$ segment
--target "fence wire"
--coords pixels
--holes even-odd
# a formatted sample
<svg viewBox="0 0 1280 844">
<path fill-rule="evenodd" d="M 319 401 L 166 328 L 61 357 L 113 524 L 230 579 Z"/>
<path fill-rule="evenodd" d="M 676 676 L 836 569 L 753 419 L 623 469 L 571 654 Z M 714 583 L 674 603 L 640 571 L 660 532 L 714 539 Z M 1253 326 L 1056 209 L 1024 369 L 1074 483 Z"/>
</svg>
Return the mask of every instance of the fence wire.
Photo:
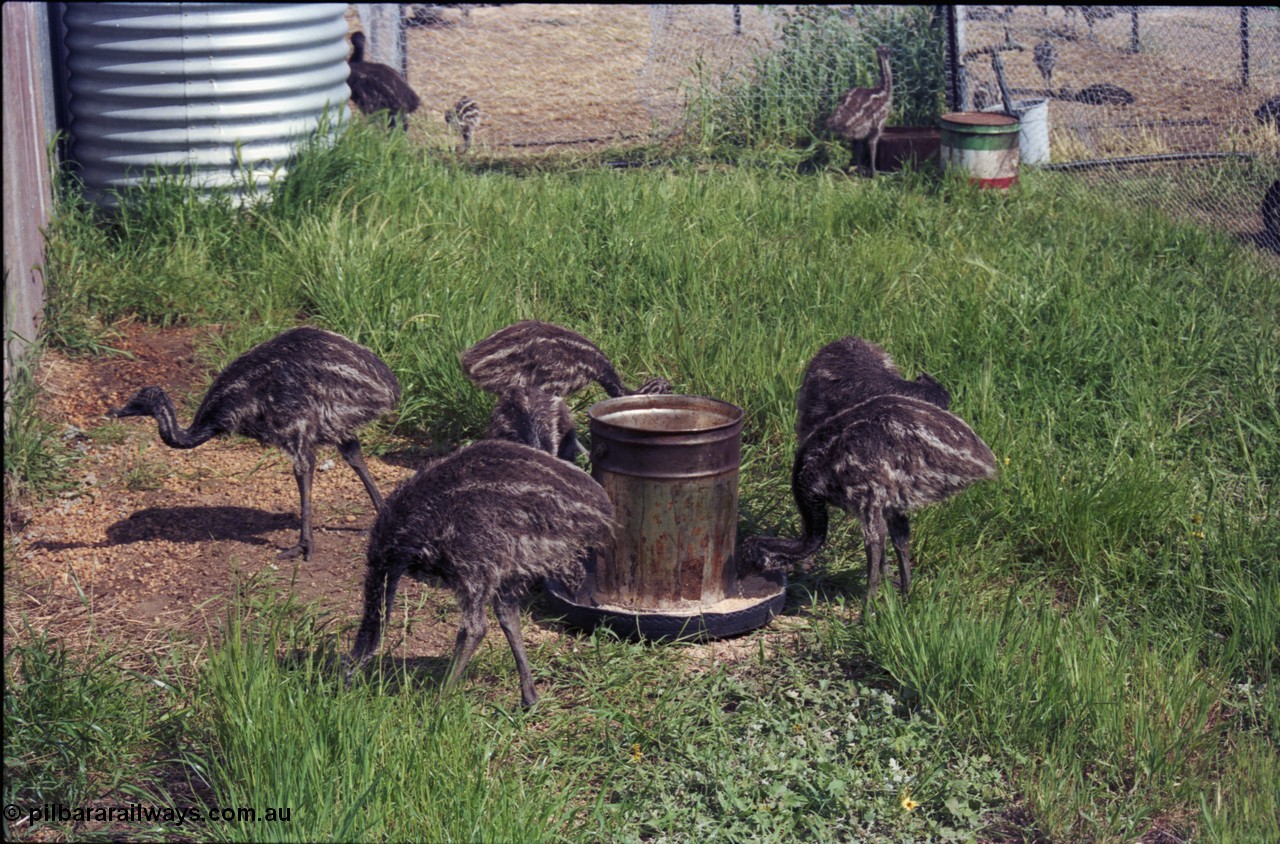
<svg viewBox="0 0 1280 844">
<path fill-rule="evenodd" d="M 1263 241 L 1262 198 L 1280 171 L 1280 7 L 1069 6 L 961 6 L 955 33 L 932 25 L 907 30 L 914 62 L 923 53 L 946 57 L 962 68 L 964 84 L 895 67 L 895 101 L 949 108 L 1001 108 L 1003 99 L 990 56 L 1001 57 L 1007 91 L 1014 100 L 1048 100 L 1049 166 L 1067 168 L 1116 195 L 1196 218 Z M 797 99 L 814 92 L 825 103 L 850 84 L 875 84 L 870 37 L 881 37 L 913 7 L 887 6 L 641 5 L 532 4 L 435 6 L 404 4 L 408 79 L 424 101 L 414 128 L 426 141 L 453 148 L 443 113 L 463 96 L 475 100 L 483 114 L 473 149 L 496 158 L 603 144 L 650 143 L 698 130 L 694 105 L 709 94 L 744 84 L 773 56 L 833 65 L 794 79 L 833 77 L 820 92 L 794 91 Z M 797 49 L 795 20 L 825 21 L 834 13 L 851 32 L 848 49 L 860 53 L 853 64 L 820 49 Z M 802 145 L 822 136 L 820 113 L 792 141 Z M 948 34 L 961 36 L 953 49 Z"/>
</svg>

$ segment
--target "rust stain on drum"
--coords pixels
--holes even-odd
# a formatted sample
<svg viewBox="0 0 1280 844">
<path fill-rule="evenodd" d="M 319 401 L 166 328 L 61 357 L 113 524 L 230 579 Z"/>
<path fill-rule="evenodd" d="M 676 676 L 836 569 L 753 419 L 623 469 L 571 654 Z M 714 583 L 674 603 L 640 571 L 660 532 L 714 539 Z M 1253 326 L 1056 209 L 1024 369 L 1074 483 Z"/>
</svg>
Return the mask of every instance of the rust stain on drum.
<svg viewBox="0 0 1280 844">
<path fill-rule="evenodd" d="M 592 438 L 592 474 L 608 493 L 620 528 L 613 548 L 601 549 L 595 564 L 593 598 L 598 604 L 657 611 L 698 609 L 737 595 L 735 555 L 742 410 L 730 404 L 701 396 L 641 396 L 605 400 L 589 409 Z"/>
</svg>

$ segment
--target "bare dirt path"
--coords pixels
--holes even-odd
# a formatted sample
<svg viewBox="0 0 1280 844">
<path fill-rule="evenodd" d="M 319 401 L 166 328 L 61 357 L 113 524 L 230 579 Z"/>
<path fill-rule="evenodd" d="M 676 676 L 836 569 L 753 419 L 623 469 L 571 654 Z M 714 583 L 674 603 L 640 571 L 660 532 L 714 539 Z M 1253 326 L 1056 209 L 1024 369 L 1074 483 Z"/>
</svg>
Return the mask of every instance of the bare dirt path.
<svg viewBox="0 0 1280 844">
<path fill-rule="evenodd" d="M 103 640 L 116 651 L 137 654 L 169 648 L 173 637 L 203 643 L 226 616 L 228 597 L 254 574 L 271 574 L 282 590 L 305 602 L 316 601 L 345 627 L 344 648 L 359 617 L 367 538 L 375 513 L 362 485 L 333 449 L 321 450 L 319 461 L 332 467 L 318 473 L 313 489 L 317 548 L 309 561 L 276 559 L 279 551 L 295 543 L 300 523 L 298 493 L 289 462 L 281 452 L 242 438 L 216 438 L 194 450 L 175 450 L 162 445 L 152 419 L 110 420 L 103 415 L 144 385 L 159 384 L 173 397 L 181 424 L 187 423 L 211 376 L 196 351 L 213 328 L 161 328 L 132 324 L 112 345 L 129 355 L 71 359 L 52 351 L 45 355 L 39 375 L 43 393 L 40 411 L 82 456 L 68 471 L 72 489 L 48 501 L 7 501 L 4 619 L 8 645 L 42 630 L 75 646 Z M 403 581 L 396 612 L 409 608 L 411 625 L 398 627 L 383 649 L 399 658 L 448 658 L 458 625 L 457 608 L 447 590 Z M 746 658 L 759 652 L 753 637 L 681 648 L 693 666 Z M 368 457 L 369 468 L 385 495 L 413 473 L 417 463 L 402 452 Z M 525 623 L 524 635 L 530 646 L 566 633 L 556 623 Z M 502 637 L 489 636 L 483 646 L 507 651 Z M 778 618 L 767 631 L 792 626 Z"/>
<path fill-rule="evenodd" d="M 157 384 L 169 391 L 185 423 L 209 379 L 194 350 L 208 329 L 157 329 L 134 324 L 114 345 L 129 355 L 80 360 L 46 353 L 39 376 L 43 391 L 42 412 L 62 430 L 68 445 L 82 454 L 70 471 L 75 488 L 48 502 L 21 501 L 20 525 L 7 525 L 5 628 L 17 630 L 23 614 L 35 625 L 68 635 L 91 623 L 97 634 L 137 646 L 175 630 L 199 635 L 217 622 L 237 581 L 269 568 L 303 600 L 316 600 L 353 613 L 364 567 L 364 545 L 375 514 L 362 485 L 333 449 L 322 450 L 314 491 L 317 548 L 310 561 L 277 560 L 277 552 L 295 542 L 300 523 L 298 493 L 287 457 L 244 438 L 217 438 L 194 450 L 173 450 L 160 443 L 153 420 L 109 420 L 103 414 L 143 386 Z M 411 470 L 371 456 L 369 468 L 385 493 L 411 474 Z"/>
</svg>

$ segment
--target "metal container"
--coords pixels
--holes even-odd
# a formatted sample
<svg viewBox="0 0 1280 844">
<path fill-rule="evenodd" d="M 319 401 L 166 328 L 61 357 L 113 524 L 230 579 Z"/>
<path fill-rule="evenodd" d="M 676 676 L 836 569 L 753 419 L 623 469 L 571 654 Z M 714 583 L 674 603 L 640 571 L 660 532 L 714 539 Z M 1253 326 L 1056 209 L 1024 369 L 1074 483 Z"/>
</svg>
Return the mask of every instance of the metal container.
<svg viewBox="0 0 1280 844">
<path fill-rule="evenodd" d="M 635 395 L 601 401 L 589 409 L 592 473 L 611 499 L 619 527 L 612 547 L 598 548 L 582 588 L 574 596 L 552 587 L 552 603 L 567 614 L 571 623 L 581 626 L 604 622 L 619 632 L 649 638 L 699 638 L 732 635 L 764 624 L 783 607 L 785 582 L 780 576 L 739 578 L 735 556 L 742 410 L 732 404 L 705 397 L 678 395 Z"/>
<path fill-rule="evenodd" d="M 282 175 L 300 140 L 313 133 L 327 112 L 335 123 L 345 119 L 348 88 L 346 4 L 132 3 L 63 3 L 71 157 L 79 166 L 89 200 L 108 207 L 117 201 L 111 192 L 140 184 L 158 168 L 181 172 L 206 191 L 234 187 L 241 196 L 263 190 L 273 174 Z"/>
<path fill-rule="evenodd" d="M 940 129 L 932 126 L 886 126 L 881 133 L 877 148 L 876 170 L 880 172 L 893 172 L 901 170 L 907 165 L 917 169 L 927 166 L 931 168 L 936 167 L 940 152 Z"/>
<path fill-rule="evenodd" d="M 1013 115 L 1020 123 L 1019 144 L 1020 164 L 1029 165 L 1044 164 L 1050 162 L 1050 145 L 1049 100 L 1044 98 L 1028 100 L 1013 100 Z M 988 107 L 985 112 L 1004 112 L 1003 105 Z"/>
<path fill-rule="evenodd" d="M 610 497 L 620 529 L 616 545 L 598 556 L 593 598 L 599 603 L 641 610 L 686 610 L 718 603 L 731 594 L 736 581 L 735 552 L 742 410 L 730 404 L 701 396 L 643 396 L 605 400 L 589 409 L 592 473 Z"/>
<path fill-rule="evenodd" d="M 982 188 L 1006 190 L 1017 182 L 1019 161 L 1020 125 L 1017 119 L 1006 114 L 977 112 L 954 112 L 942 116 L 940 120 L 941 132 L 941 157 L 944 168 L 967 172 L 970 182 Z"/>
</svg>

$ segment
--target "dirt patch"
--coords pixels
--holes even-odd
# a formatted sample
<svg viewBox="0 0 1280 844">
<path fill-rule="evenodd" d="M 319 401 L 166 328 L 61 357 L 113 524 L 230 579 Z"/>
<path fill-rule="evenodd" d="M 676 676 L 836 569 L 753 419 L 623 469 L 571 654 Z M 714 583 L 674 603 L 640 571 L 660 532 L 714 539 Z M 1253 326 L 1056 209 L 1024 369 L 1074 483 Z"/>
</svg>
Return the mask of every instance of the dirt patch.
<svg viewBox="0 0 1280 844">
<path fill-rule="evenodd" d="M 199 350 L 217 328 L 156 328 L 133 323 L 112 344 L 122 354 L 74 360 L 50 351 L 44 358 L 38 377 L 43 390 L 40 412 L 66 431 L 67 445 L 82 454 L 71 470 L 72 489 L 52 500 L 23 502 L 25 523 L 5 530 L 6 553 L 4 618 L 7 638 L 45 631 L 75 646 L 105 639 L 123 653 L 136 656 L 168 649 L 174 637 L 200 643 L 217 630 L 237 585 L 256 575 L 268 575 L 287 593 L 304 602 L 316 601 L 350 632 L 360 617 L 367 536 L 375 514 L 361 483 L 333 449 L 323 450 L 313 489 L 316 547 L 310 561 L 276 559 L 279 551 L 296 543 L 300 524 L 298 492 L 287 457 L 246 438 L 220 437 L 189 451 L 163 446 L 150 419 L 112 420 L 103 415 L 144 385 L 160 385 L 171 394 L 185 423 L 211 378 Z M 383 654 L 431 665 L 433 673 L 442 672 L 452 651 L 459 618 L 450 592 L 405 579 L 397 600 L 397 620 L 389 626 Z M 679 648 L 693 666 L 704 667 L 758 656 L 761 645 L 749 638 Z M 413 473 L 416 461 L 404 458 L 407 451 L 367 457 L 370 470 L 385 495 Z M 543 616 L 537 598 L 530 601 L 536 623 L 524 624 L 525 641 L 531 646 L 572 634 Z M 500 648 L 507 660 L 504 637 L 488 636 L 483 646 Z"/>
<path fill-rule="evenodd" d="M 277 552 L 295 543 L 300 525 L 298 491 L 286 456 L 242 437 L 217 438 L 192 451 L 165 448 L 151 420 L 105 418 L 105 410 L 122 404 L 137 388 L 155 384 L 167 389 L 186 418 L 209 380 L 196 349 L 211 329 L 157 329 L 133 324 L 114 345 L 124 354 L 91 359 L 70 359 L 52 352 L 45 356 L 38 377 L 43 390 L 41 413 L 65 429 L 64 438 L 82 456 L 71 470 L 76 487 L 50 502 L 25 502 L 26 521 L 19 532 L 5 531 L 11 558 L 6 573 L 5 628 L 15 631 L 19 612 L 67 633 L 82 622 L 132 645 L 143 645 L 165 630 L 201 634 L 214 626 L 236 581 L 268 568 L 304 600 L 320 599 L 355 616 L 367 532 L 373 521 L 373 508 L 359 480 L 332 449 L 323 452 L 313 491 L 317 550 L 307 562 L 276 560 Z M 380 487 L 388 491 L 412 471 L 371 457 L 369 467 Z"/>
</svg>

